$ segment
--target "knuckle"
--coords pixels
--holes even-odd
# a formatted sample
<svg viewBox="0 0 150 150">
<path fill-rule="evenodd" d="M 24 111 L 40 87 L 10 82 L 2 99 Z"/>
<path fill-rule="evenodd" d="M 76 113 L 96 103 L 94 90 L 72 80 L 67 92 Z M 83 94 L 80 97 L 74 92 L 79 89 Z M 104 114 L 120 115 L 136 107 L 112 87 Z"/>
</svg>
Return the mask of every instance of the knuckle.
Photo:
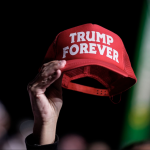
<svg viewBox="0 0 150 150">
<path fill-rule="evenodd" d="M 57 63 L 53 65 L 53 69 L 55 70 L 59 68 L 61 66 L 59 65 L 61 64 Z"/>
<path fill-rule="evenodd" d="M 27 86 L 27 90 L 30 91 L 32 87 L 33 86 L 29 83 Z"/>
<path fill-rule="evenodd" d="M 32 93 L 36 92 L 35 91 L 35 87 L 33 86 L 31 86 L 30 91 Z"/>
<path fill-rule="evenodd" d="M 45 63 L 41 66 L 43 67 L 47 66 L 48 63 Z"/>
<path fill-rule="evenodd" d="M 44 68 L 46 67 L 43 67 L 40 72 L 42 75 L 44 73 L 46 69 Z"/>
<path fill-rule="evenodd" d="M 47 72 L 43 72 L 41 75 L 41 77 L 45 78 L 48 77 L 48 73 Z"/>
<path fill-rule="evenodd" d="M 50 65 L 55 66 L 59 64 L 59 61 L 54 61 L 50 63 Z"/>
<path fill-rule="evenodd" d="M 48 62 L 43 64 L 41 68 L 44 68 L 48 66 L 52 66 L 59 63 L 59 60 L 52 60 L 54 61 L 50 61 Z"/>
<path fill-rule="evenodd" d="M 30 82 L 27 86 L 27 90 L 31 92 L 35 92 L 33 91 L 35 90 L 33 84 L 30 84 Z"/>
<path fill-rule="evenodd" d="M 51 61 L 51 62 L 44 64 L 43 65 L 40 72 L 40 76 L 43 78 L 47 78 L 48 76 L 52 74 L 58 69 L 59 69 L 59 65 L 60 67 L 59 62 L 60 61 Z"/>
<path fill-rule="evenodd" d="M 50 65 L 56 63 L 56 61 L 50 61 L 48 62 L 43 64 L 42 66 L 45 67 Z"/>
<path fill-rule="evenodd" d="M 47 66 L 42 65 L 41 70 L 41 72 L 45 71 L 46 67 Z"/>
</svg>

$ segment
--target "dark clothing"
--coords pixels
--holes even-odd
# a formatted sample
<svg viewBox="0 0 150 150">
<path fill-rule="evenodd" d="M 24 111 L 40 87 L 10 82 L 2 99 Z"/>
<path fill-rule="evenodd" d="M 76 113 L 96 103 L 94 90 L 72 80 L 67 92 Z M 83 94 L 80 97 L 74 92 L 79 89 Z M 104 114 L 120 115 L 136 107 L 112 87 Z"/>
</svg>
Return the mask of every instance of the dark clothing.
<svg viewBox="0 0 150 150">
<path fill-rule="evenodd" d="M 27 136 L 25 140 L 26 145 L 27 149 L 28 150 L 48 150 L 46 149 L 51 150 L 57 150 L 57 146 L 59 139 L 59 138 L 56 134 L 55 141 L 53 144 L 44 145 L 40 145 L 36 144 L 35 140 L 34 139 L 33 134 L 31 134 Z"/>
</svg>

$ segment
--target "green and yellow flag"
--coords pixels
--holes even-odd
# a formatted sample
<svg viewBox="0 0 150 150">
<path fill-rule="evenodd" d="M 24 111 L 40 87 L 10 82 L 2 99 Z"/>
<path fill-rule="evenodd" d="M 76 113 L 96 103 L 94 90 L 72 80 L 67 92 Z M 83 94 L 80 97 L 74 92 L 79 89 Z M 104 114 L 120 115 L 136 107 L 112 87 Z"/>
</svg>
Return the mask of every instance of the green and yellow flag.
<svg viewBox="0 0 150 150">
<path fill-rule="evenodd" d="M 136 52 L 133 65 L 133 69 L 135 73 L 137 78 L 137 82 L 129 91 L 128 100 L 125 119 L 122 136 L 120 148 L 132 143 L 145 140 L 150 139 L 150 0 L 144 0 L 143 6 L 143 10 L 141 19 L 141 23 L 137 42 Z"/>
</svg>

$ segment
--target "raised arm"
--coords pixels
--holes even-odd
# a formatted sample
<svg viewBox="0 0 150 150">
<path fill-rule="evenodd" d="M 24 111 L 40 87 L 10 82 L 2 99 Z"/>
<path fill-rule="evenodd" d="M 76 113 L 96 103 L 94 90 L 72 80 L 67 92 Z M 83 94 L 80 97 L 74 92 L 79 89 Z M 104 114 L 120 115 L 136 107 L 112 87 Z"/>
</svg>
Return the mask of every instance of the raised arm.
<svg viewBox="0 0 150 150">
<path fill-rule="evenodd" d="M 36 144 L 41 145 L 51 144 L 54 143 L 55 139 L 56 131 L 56 127 L 58 118 L 62 105 L 63 101 L 62 100 L 62 90 L 61 85 L 62 79 L 61 68 L 65 67 L 66 61 L 64 60 L 60 61 L 56 60 L 47 63 L 43 65 L 41 70 L 34 80 L 28 84 L 27 88 L 29 95 L 33 113 L 34 117 L 34 121 L 33 136 L 36 142 Z"/>
</svg>

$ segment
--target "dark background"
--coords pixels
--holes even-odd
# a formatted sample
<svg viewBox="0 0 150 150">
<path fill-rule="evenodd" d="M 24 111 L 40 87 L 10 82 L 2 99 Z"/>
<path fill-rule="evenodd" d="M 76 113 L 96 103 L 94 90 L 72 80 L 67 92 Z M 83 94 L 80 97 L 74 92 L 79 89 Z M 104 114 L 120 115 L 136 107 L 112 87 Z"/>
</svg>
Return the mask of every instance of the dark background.
<svg viewBox="0 0 150 150">
<path fill-rule="evenodd" d="M 142 1 L 130 2 L 132 1 L 96 1 L 72 1 L 68 2 L 60 1 L 55 1 L 48 3 L 11 3 L 2 4 L 1 23 L 1 47 L 0 54 L 1 58 L 0 85 L 0 99 L 3 103 L 11 116 L 11 127 L 9 131 L 10 135 L 16 132 L 16 124 L 23 118 L 33 118 L 30 102 L 27 90 L 27 85 L 36 75 L 48 48 L 58 33 L 66 29 L 83 24 L 88 23 L 98 24 L 99 25 L 114 32 L 120 36 L 123 41 L 132 65 L 134 59 L 136 44 L 141 16 L 142 8 Z M 83 135 L 88 142 L 96 140 L 102 140 L 108 143 L 112 148 L 116 149 L 119 144 L 121 136 L 125 111 L 127 103 L 127 99 L 128 91 L 124 92 L 120 103 L 115 105 L 108 98 L 95 96 L 81 93 L 69 90 L 63 89 L 63 95 L 64 103 L 59 118 L 57 126 L 57 134 L 61 137 L 68 133 L 77 133 Z M 81 82 L 88 82 L 89 87 L 91 83 L 98 84 L 94 79 L 89 80 L 85 79 L 86 80 L 78 80 Z"/>
</svg>

